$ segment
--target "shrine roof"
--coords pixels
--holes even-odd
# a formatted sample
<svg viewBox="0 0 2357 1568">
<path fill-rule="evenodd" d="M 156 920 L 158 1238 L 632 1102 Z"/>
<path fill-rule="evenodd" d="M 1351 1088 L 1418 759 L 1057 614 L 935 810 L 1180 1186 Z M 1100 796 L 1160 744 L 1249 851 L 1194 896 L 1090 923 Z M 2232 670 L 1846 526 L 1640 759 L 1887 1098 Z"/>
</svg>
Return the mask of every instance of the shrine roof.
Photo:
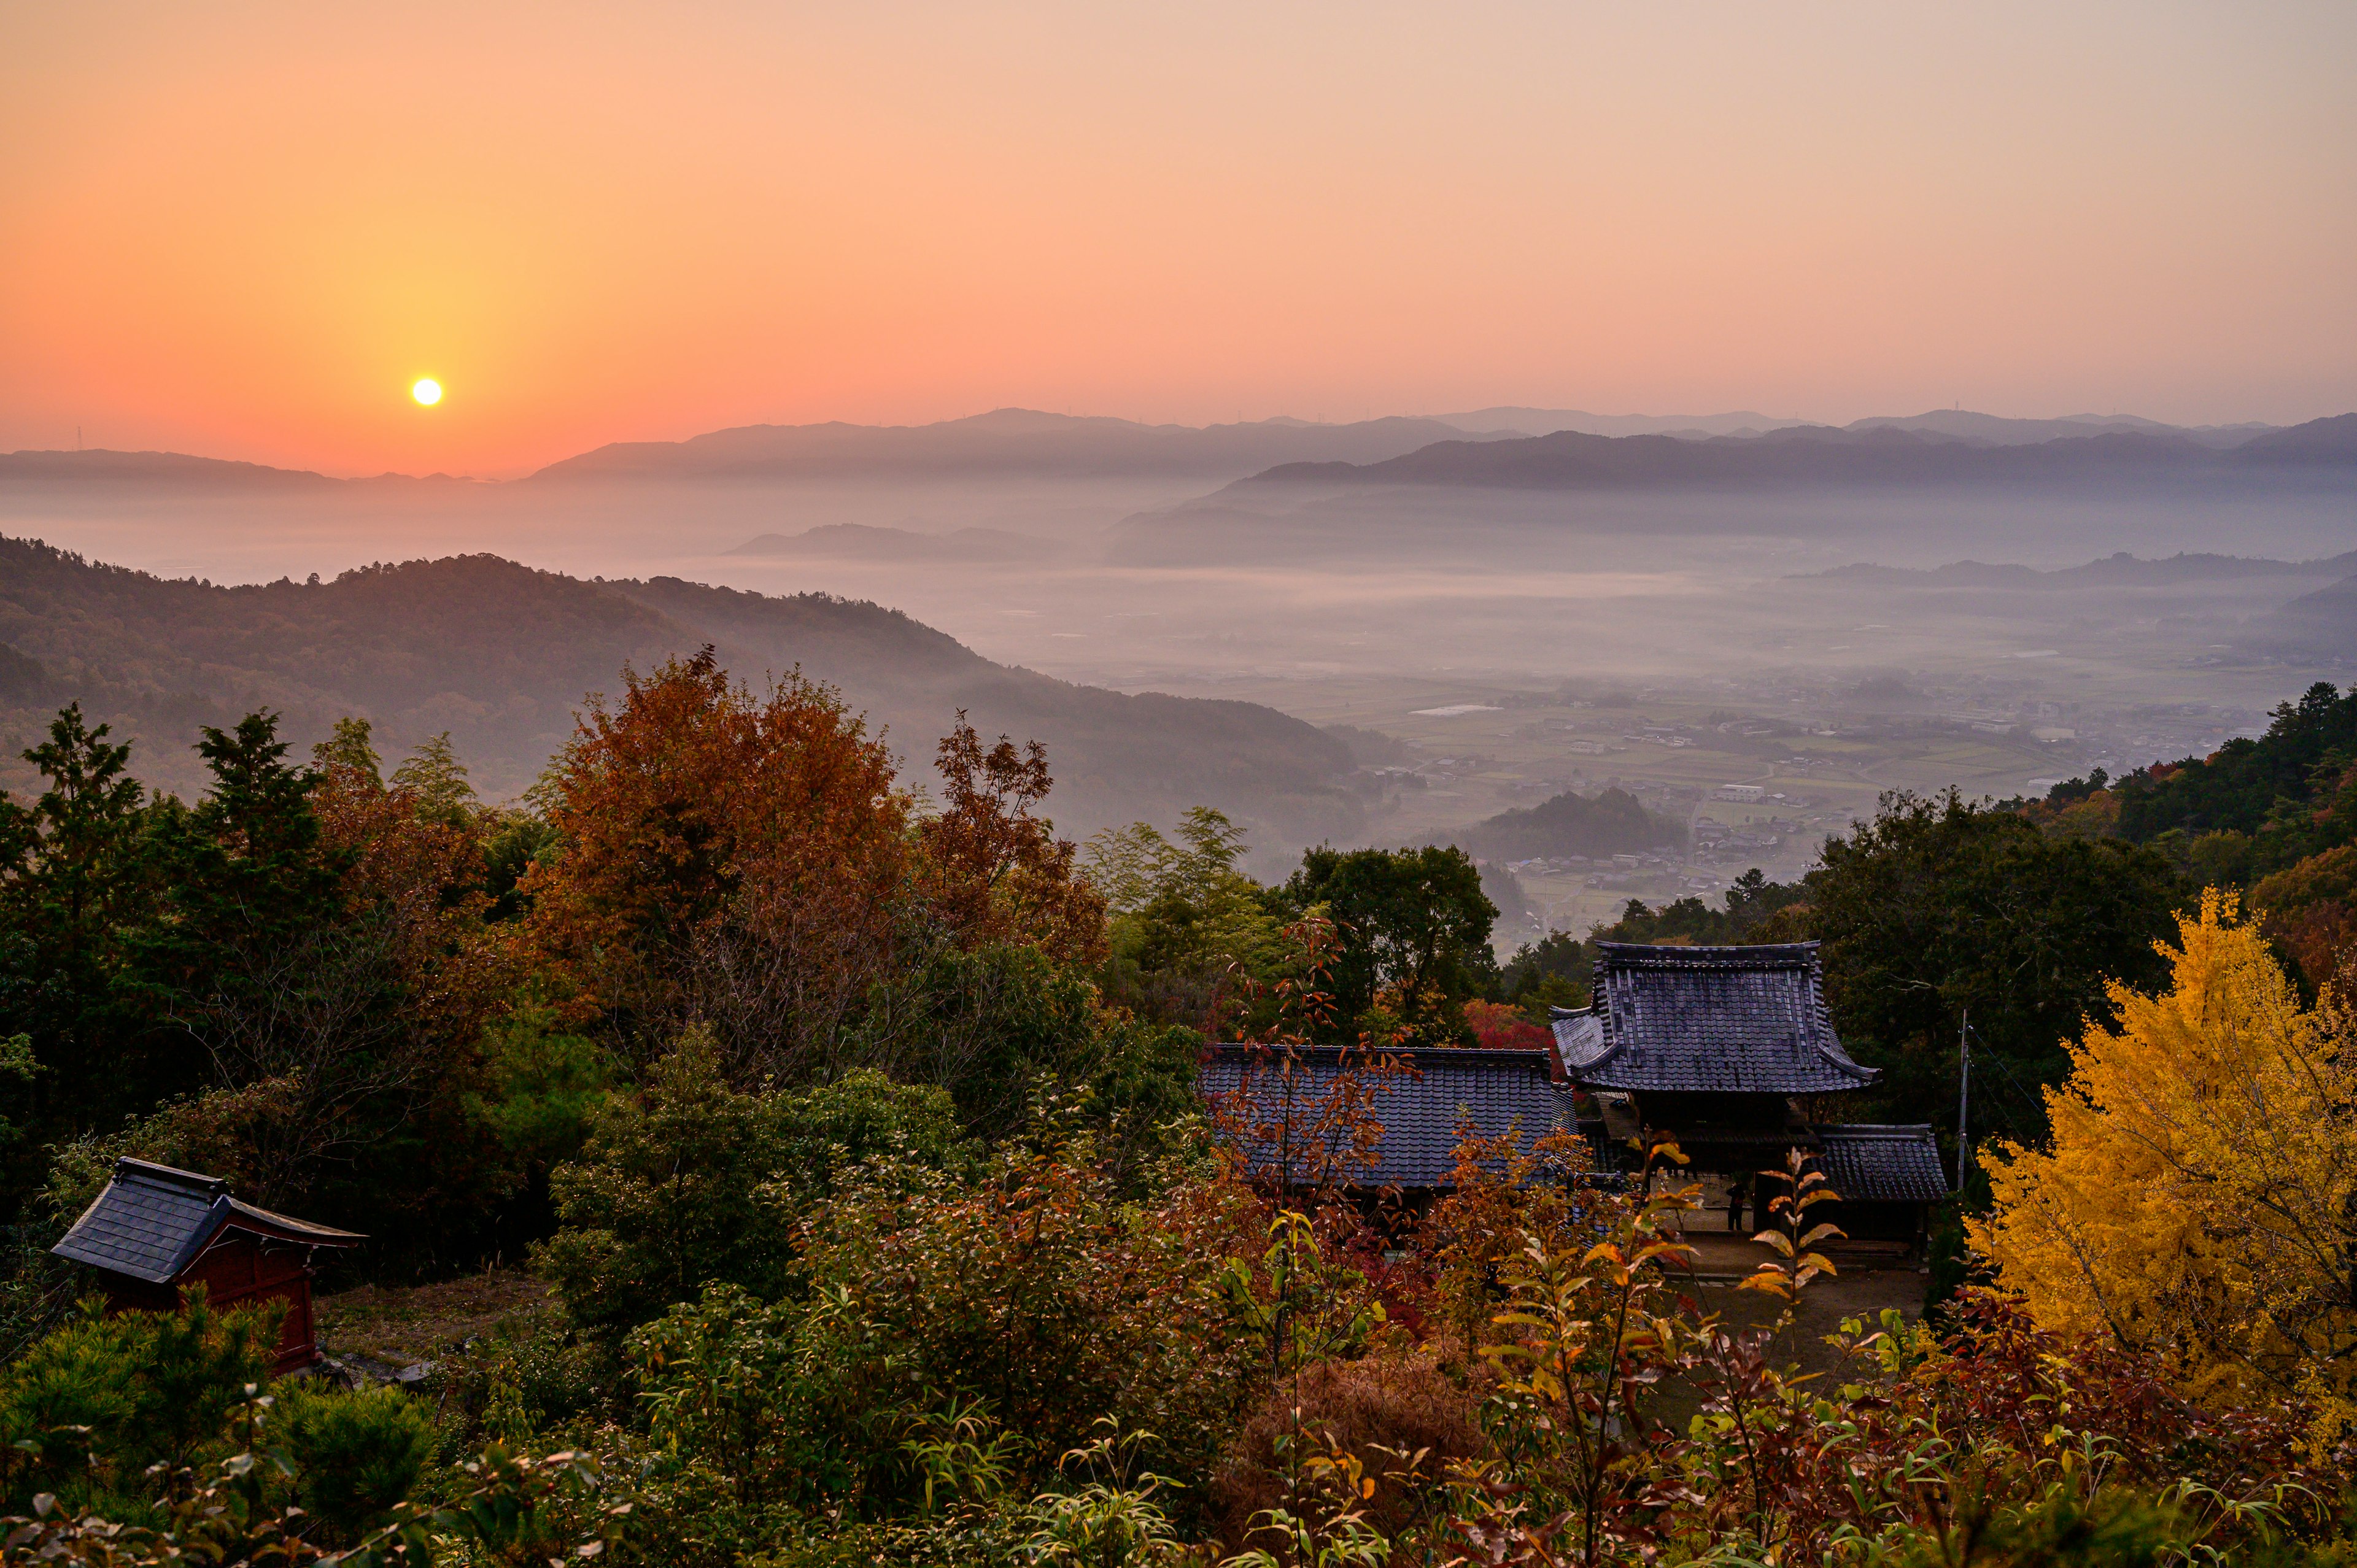
<svg viewBox="0 0 2357 1568">
<path fill-rule="evenodd" d="M 176 1281 L 221 1230 L 231 1227 L 299 1244 L 348 1247 L 365 1238 L 249 1205 L 229 1195 L 225 1179 L 126 1157 L 117 1161 L 113 1178 L 51 1251 L 69 1260 L 160 1285 Z"/>
<path fill-rule="evenodd" d="M 1850 1059 L 1837 1038 L 1824 1000 L 1822 968 L 1816 942 L 1737 947 L 1649 946 L 1602 941 L 1593 977 L 1594 1002 L 1584 1011 L 1557 1010 L 1553 1023 L 1557 1047 L 1569 1078 L 1582 1087 L 1614 1090 L 1789 1094 L 1833 1092 L 1865 1087 L 1879 1075 Z"/>
<path fill-rule="evenodd" d="M 1206 1097 L 1243 1097 L 1242 1113 L 1265 1122 L 1286 1114 L 1288 1104 L 1303 1108 L 1291 1113 L 1305 1125 L 1346 1069 L 1359 1075 L 1367 1090 L 1369 1113 L 1381 1129 L 1373 1166 L 1351 1171 L 1347 1186 L 1432 1189 L 1452 1186 L 1458 1144 L 1466 1132 L 1487 1138 L 1511 1136 L 1521 1149 L 1553 1133 L 1585 1133 L 1593 1143 L 1602 1133 L 1582 1128 L 1575 1120 L 1570 1086 L 1556 1080 L 1551 1052 L 1542 1050 L 1426 1047 L 1381 1054 L 1328 1047 L 1265 1047 L 1231 1045 L 1211 1047 L 1200 1069 L 1200 1086 Z M 1597 1159 L 1597 1169 L 1609 1169 L 1609 1161 Z"/>
</svg>

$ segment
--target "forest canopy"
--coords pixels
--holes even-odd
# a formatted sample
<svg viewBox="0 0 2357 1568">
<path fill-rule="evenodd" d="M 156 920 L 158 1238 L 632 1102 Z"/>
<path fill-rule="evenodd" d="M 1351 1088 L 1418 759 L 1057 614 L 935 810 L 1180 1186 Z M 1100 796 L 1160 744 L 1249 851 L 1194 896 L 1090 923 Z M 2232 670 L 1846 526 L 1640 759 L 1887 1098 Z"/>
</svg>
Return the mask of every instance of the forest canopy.
<svg viewBox="0 0 2357 1568">
<path fill-rule="evenodd" d="M 1454 848 L 1317 845 L 1282 882 L 1246 873 L 1247 832 L 1213 805 L 1073 840 L 1057 830 L 1052 750 L 954 716 L 921 788 L 839 693 L 798 674 L 744 682 L 710 649 L 622 672 L 522 802 L 486 806 L 447 735 L 393 757 L 367 717 L 342 715 L 302 757 L 266 709 L 199 731 L 192 800 L 143 788 L 128 745 L 70 703 L 24 756 L 41 788 L 0 800 L 0 1189 L 15 1243 L 0 1282 L 0 1421 L 14 1554 L 102 1563 L 591 1560 L 671 1564 L 1275 1564 L 2346 1561 L 2352 1463 L 2346 1265 L 2357 1184 L 2348 993 L 2169 849 L 2086 828 L 2111 783 L 2034 804 L 1890 795 L 1795 885 L 1760 876 L 1496 957 L 1480 866 Z M 1798 1325 L 1873 1251 L 1846 1251 L 1844 1197 L 1803 1149 L 1760 1173 L 1755 1260 L 1701 1282 L 1704 1190 L 1664 1131 L 1458 1130 L 1450 1180 L 1408 1203 L 1362 1179 L 1383 1136 L 1377 1089 L 1460 1047 L 1523 1052 L 1546 1093 L 1555 1009 L 1584 1005 L 1598 940 L 1727 943 L 1818 940 L 1838 1032 L 1882 1079 L 1816 1118 L 1947 1122 L 1960 1046 L 1989 1086 L 1950 1169 L 1986 1178 L 1936 1207 L 1932 1311 L 1832 1319 L 1826 1378 L 1787 1359 Z M 266 1382 L 278 1306 L 105 1314 L 47 1250 L 127 1155 L 223 1176 L 241 1196 L 366 1234 L 323 1280 L 327 1313 L 421 1334 L 388 1300 L 494 1300 L 401 1380 Z M 2263 826 L 2309 852 L 2261 886 L 2312 912 L 2347 897 L 2344 758 L 2327 746 Z M 1292 1087 L 1275 1100 L 1204 1095 L 1198 1074 L 1212 1043 Z M 1318 1050 L 1345 1065 L 1318 1090 L 1295 1069 Z"/>
<path fill-rule="evenodd" d="M 986 733 L 1012 732 L 1051 746 L 1064 775 L 1059 810 L 1081 835 L 1147 815 L 1166 820 L 1203 802 L 1295 845 L 1358 830 L 1361 805 L 1336 781 L 1352 769 L 1350 747 L 1310 725 L 1256 703 L 1113 692 L 996 663 L 899 611 L 816 592 L 777 596 L 666 578 L 585 580 L 484 554 L 366 565 L 326 580 L 221 585 L 108 566 L 31 540 L 0 538 L 0 739 L 9 739 L 0 785 L 22 790 L 35 782 L 15 756 L 67 701 L 137 745 L 142 781 L 193 796 L 207 781 L 190 749 L 204 725 L 227 729 L 257 705 L 275 713 L 282 737 L 305 749 L 345 717 L 368 718 L 381 742 L 404 748 L 446 733 L 490 799 L 518 796 L 565 743 L 583 693 L 609 692 L 622 666 L 648 669 L 713 644 L 722 662 L 744 672 L 796 671 L 832 688 L 913 767 L 962 709 Z"/>
<path fill-rule="evenodd" d="M 1510 810 L 1481 822 L 1464 835 L 1476 853 L 1504 859 L 1577 855 L 1593 857 L 1684 843 L 1684 823 L 1649 812 L 1631 792 L 1614 786 L 1589 796 L 1566 790 L 1534 807 Z"/>
</svg>

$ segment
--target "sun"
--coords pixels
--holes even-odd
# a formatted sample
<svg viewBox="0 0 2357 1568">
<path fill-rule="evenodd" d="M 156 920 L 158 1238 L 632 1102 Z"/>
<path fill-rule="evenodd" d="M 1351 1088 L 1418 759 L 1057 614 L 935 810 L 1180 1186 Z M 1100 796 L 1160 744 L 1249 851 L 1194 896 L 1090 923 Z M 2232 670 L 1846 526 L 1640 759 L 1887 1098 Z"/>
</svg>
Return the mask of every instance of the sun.
<svg viewBox="0 0 2357 1568">
<path fill-rule="evenodd" d="M 442 400 L 443 390 L 439 382 L 430 378 L 422 378 L 414 382 L 410 391 L 414 401 L 421 405 L 432 407 Z"/>
</svg>

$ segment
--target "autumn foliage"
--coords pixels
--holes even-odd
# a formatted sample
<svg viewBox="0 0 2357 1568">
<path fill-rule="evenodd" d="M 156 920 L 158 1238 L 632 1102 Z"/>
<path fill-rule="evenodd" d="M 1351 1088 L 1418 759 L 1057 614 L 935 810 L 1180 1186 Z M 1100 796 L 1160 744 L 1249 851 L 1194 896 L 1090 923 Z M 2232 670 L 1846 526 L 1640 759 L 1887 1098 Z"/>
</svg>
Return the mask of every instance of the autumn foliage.
<svg viewBox="0 0 2357 1568">
<path fill-rule="evenodd" d="M 714 1029 L 732 1074 L 804 1070 L 884 965 L 892 947 L 892 905 L 909 871 L 908 799 L 895 789 L 889 752 L 828 692 L 790 674 L 762 698 L 732 682 L 708 650 L 627 679 L 619 704 L 594 703 L 550 774 L 548 808 L 563 853 L 528 875 L 531 940 L 574 988 L 574 1003 L 614 1017 L 648 1051 L 692 1018 Z"/>
<path fill-rule="evenodd" d="M 920 781 L 832 693 L 792 675 L 752 689 L 705 653 L 624 677 L 523 802 L 484 805 L 445 736 L 423 738 L 387 777 L 367 721 L 349 718 L 299 767 L 269 714 L 204 734 L 210 791 L 194 806 L 143 794 L 120 747 L 69 709 L 28 757 L 53 786 L 27 809 L 0 800 L 0 1189 L 16 1194 L 15 1273 L 0 1266 L 0 1474 L 7 1562 L 423 1562 L 813 1568 L 859 1563 L 1311 1568 L 2302 1564 L 2346 1568 L 2357 1448 L 2357 1074 L 2345 983 L 2351 768 L 2333 730 L 2277 768 L 2300 724 L 2219 764 L 2073 783 L 2038 810 L 1894 797 L 1800 889 L 1738 882 L 1727 908 L 1631 907 L 1598 940 L 1823 939 L 1840 1028 L 1889 1066 L 1863 1121 L 1951 1103 L 1939 1053 L 1970 1007 L 1975 1102 L 2060 1081 L 2013 1142 L 1976 1151 L 1994 1198 L 1971 1228 L 1973 1283 L 1919 1315 L 1922 1275 L 1841 1234 L 1842 1197 L 1803 1148 L 1761 1147 L 1757 1268 L 1737 1266 L 1677 1140 L 1657 1128 L 1622 1146 L 1591 1121 L 1460 1134 L 1437 1191 L 1383 1187 L 1385 1122 L 1427 1047 L 1546 1048 L 1546 1006 L 1586 996 L 1585 944 L 1565 932 L 1500 969 L 1477 865 L 1433 846 L 1311 850 L 1289 882 L 1257 881 L 1243 828 L 1211 808 L 1099 837 L 1086 860 L 1053 829 L 1046 749 L 954 723 Z M 372 1233 L 344 1266 L 375 1283 L 528 1259 L 531 1316 L 444 1340 L 422 1387 L 254 1391 L 180 1318 L 76 1316 L 38 1243 L 81 1209 L 123 1154 L 221 1172 L 248 1193 Z M 2278 775 L 2313 786 L 2256 824 L 2133 853 L 2089 846 L 2133 814 L 2248 807 Z M 2179 860 L 2237 855 L 2272 868 L 2246 920 L 2229 893 L 2190 897 Z M 147 1433 L 180 1432 L 161 1470 Z"/>
<path fill-rule="evenodd" d="M 919 827 L 920 886 L 934 917 L 964 946 L 1016 942 L 1034 944 L 1060 961 L 1093 963 L 1105 956 L 1105 899 L 1078 871 L 1076 844 L 1054 838 L 1050 825 L 1036 813 L 1053 786 L 1044 746 L 1033 740 L 1020 749 L 1006 736 L 986 749 L 961 709 L 953 730 L 940 742 L 936 764 L 943 780 L 944 810 L 923 820 Z"/>
<path fill-rule="evenodd" d="M 1989 1163 L 1995 1207 L 1972 1232 L 2005 1287 L 2019 1294 L 2039 1321 L 2066 1333 L 2094 1334 L 2168 1365 L 2195 1393 L 2227 1401 L 2273 1397 L 2303 1400 L 2334 1430 L 2357 1418 L 2357 1038 L 2337 1004 L 2306 1010 L 2256 929 L 2238 918 L 2235 899 L 2212 891 L 2166 950 L 2171 983 L 2156 996 L 2113 987 L 2116 1025 L 2091 1024 L 2072 1050 L 2072 1077 L 2047 1097 L 2054 1133 L 2044 1150 L 2006 1144 Z"/>
</svg>

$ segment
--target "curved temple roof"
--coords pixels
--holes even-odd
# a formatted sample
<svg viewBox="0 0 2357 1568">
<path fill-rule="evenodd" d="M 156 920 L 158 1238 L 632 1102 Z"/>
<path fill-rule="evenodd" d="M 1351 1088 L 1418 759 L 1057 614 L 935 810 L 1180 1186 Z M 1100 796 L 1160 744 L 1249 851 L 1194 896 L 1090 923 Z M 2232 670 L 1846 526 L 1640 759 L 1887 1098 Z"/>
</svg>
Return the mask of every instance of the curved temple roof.
<svg viewBox="0 0 2357 1568">
<path fill-rule="evenodd" d="M 1820 1145 L 1816 1168 L 1825 1176 L 1827 1186 L 1845 1200 L 1857 1202 L 1938 1203 L 1949 1194 L 1948 1182 L 1932 1128 L 1927 1125 L 1839 1124 L 1815 1128 Z"/>
<path fill-rule="evenodd" d="M 349 1246 L 365 1239 L 361 1235 L 321 1226 L 249 1205 L 228 1195 L 224 1179 L 126 1157 L 118 1160 L 112 1181 L 51 1251 L 70 1260 L 156 1284 L 174 1283 L 222 1230 L 232 1227 L 303 1246 Z"/>
<path fill-rule="evenodd" d="M 1554 1081 L 1551 1061 L 1543 1050 L 1426 1047 L 1376 1053 L 1348 1051 L 1351 1070 L 1367 1075 L 1372 1089 L 1371 1111 L 1383 1128 L 1372 1169 L 1351 1174 L 1352 1186 L 1430 1189 L 1451 1186 L 1456 1167 L 1455 1151 L 1464 1130 L 1487 1138 L 1512 1133 L 1523 1148 L 1551 1133 L 1577 1130 L 1568 1086 Z M 1232 1045 L 1211 1047 L 1200 1069 L 1200 1089 L 1208 1097 L 1244 1093 L 1256 1115 L 1274 1116 L 1285 1101 L 1287 1069 L 1295 1075 L 1291 1091 L 1304 1110 L 1331 1091 L 1344 1066 L 1344 1051 L 1329 1046 L 1272 1049 Z M 1378 1058 L 1395 1069 L 1385 1073 L 1375 1067 Z"/>
<path fill-rule="evenodd" d="M 1582 1087 L 1617 1090 L 1786 1094 L 1834 1092 L 1867 1086 L 1879 1075 L 1852 1060 L 1841 1047 L 1824 1004 L 1821 967 L 1816 942 L 1742 947 L 1674 947 L 1602 942 L 1594 974 L 1595 1000 L 1585 1013 L 1558 1012 L 1553 1025 L 1566 1074 Z"/>
</svg>

